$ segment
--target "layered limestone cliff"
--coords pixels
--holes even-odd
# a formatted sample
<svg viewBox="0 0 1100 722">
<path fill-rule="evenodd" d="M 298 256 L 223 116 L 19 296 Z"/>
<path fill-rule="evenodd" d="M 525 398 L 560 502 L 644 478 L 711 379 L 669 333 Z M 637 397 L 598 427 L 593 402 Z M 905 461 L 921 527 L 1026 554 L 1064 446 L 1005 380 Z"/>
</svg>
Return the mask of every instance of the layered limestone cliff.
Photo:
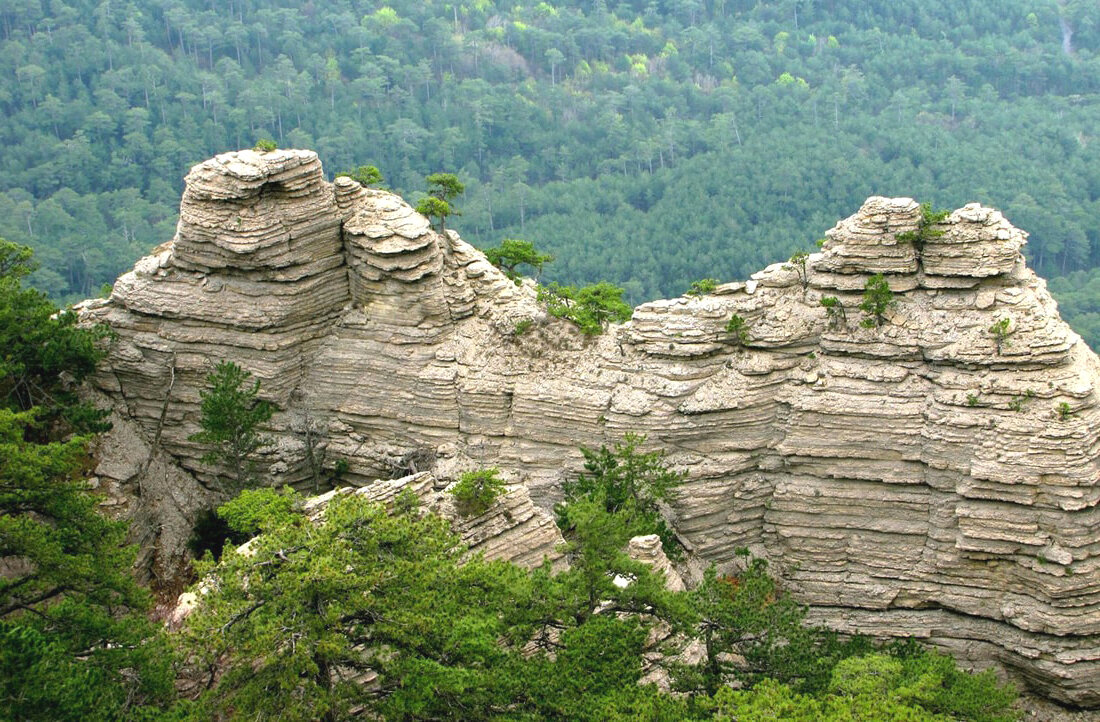
<svg viewBox="0 0 1100 722">
<path fill-rule="evenodd" d="M 971 204 L 952 213 L 923 244 L 903 239 L 920 224 L 920 208 L 912 200 L 875 198 L 827 233 L 829 241 L 800 268 L 779 264 L 701 298 L 662 300 L 639 306 L 631 321 L 591 340 L 539 308 L 532 284 L 514 285 L 452 231 L 439 235 L 400 198 L 344 179 L 326 183 L 317 156 L 307 151 L 241 152 L 200 163 L 188 174 L 177 237 L 118 280 L 109 300 L 84 304 L 85 319 L 108 324 L 116 333 L 98 381 L 145 450 L 98 473 L 107 483 L 143 493 L 130 504 L 157 542 L 151 567 L 169 571 L 183 546 L 179 530 L 215 495 L 217 470 L 200 462 L 204 449 L 187 439 L 197 428 L 199 392 L 217 360 L 232 359 L 262 379 L 262 394 L 279 407 L 269 431 L 277 440 L 261 460 L 273 483 L 316 484 L 308 453 L 323 451 L 326 466 L 348 465 L 341 481 L 357 484 L 427 468 L 443 483 L 468 469 L 495 465 L 545 508 L 556 498 L 561 480 L 581 468 L 580 445 L 612 444 L 630 430 L 644 434 L 689 476 L 672 509 L 676 529 L 695 556 L 723 565 L 743 546 L 769 559 L 786 586 L 812 607 L 815 618 L 840 630 L 927 638 L 974 665 L 999 664 L 1055 700 L 1100 707 L 1100 417 L 1095 389 L 1100 372 L 1097 358 L 1061 320 L 1043 282 L 1027 269 L 1019 250 L 1027 238 L 994 210 Z M 863 284 L 874 273 L 884 273 L 897 301 L 881 327 L 860 327 Z M 723 329 L 734 313 L 747 321 L 745 343 Z M 843 313 L 826 314 L 821 298 L 834 296 Z M 522 320 L 532 320 L 530 332 L 514 333 Z"/>
</svg>

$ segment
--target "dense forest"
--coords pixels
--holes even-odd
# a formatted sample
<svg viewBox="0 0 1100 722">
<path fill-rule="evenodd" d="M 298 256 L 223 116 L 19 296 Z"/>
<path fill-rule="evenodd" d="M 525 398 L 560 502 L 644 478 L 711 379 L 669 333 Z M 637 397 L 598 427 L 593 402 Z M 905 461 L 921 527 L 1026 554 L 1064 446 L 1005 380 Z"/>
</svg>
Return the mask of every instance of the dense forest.
<svg viewBox="0 0 1100 722">
<path fill-rule="evenodd" d="M 367 163 L 379 166 L 393 190 L 412 196 L 432 171 L 456 172 L 467 184 L 457 228 L 479 246 L 517 237 L 531 240 L 558 257 L 547 278 L 572 283 L 606 278 L 625 287 L 630 301 L 679 294 L 699 276 L 741 277 L 812 243 L 871 194 L 912 196 L 948 208 L 975 200 L 995 206 L 1031 234 L 1029 261 L 1048 279 L 1100 266 L 1100 151 L 1093 134 L 1100 125 L 1100 5 L 1084 0 L 905 2 L 850 0 L 519 1 L 351 0 L 307 4 L 282 0 L 11 0 L 0 7 L 0 105 L 8 122 L 0 126 L 0 235 L 36 248 L 43 265 L 32 281 L 61 302 L 93 295 L 151 247 L 172 236 L 183 172 L 202 158 L 270 138 L 281 146 L 317 148 L 330 174 Z M 1100 296 L 1089 283 L 1055 283 L 1070 320 L 1096 344 Z"/>
</svg>

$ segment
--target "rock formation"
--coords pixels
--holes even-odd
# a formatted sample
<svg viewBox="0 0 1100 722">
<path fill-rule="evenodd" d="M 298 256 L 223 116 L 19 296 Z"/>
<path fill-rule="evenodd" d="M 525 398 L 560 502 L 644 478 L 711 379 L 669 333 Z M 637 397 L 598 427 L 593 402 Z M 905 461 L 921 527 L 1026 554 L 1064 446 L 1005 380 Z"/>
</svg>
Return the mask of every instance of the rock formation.
<svg viewBox="0 0 1100 722">
<path fill-rule="evenodd" d="M 763 556 L 817 619 L 841 630 L 925 638 L 975 665 L 999 664 L 1055 700 L 1100 707 L 1100 411 L 1096 406 L 1097 358 L 1061 320 L 1043 281 L 1026 268 L 1020 250 L 1027 237 L 994 210 L 971 204 L 950 214 L 922 244 L 904 240 L 921 224 L 920 208 L 910 199 L 870 198 L 856 214 L 829 231 L 823 249 L 808 258 L 805 286 L 798 268 L 780 263 L 704 297 L 656 301 L 637 307 L 633 320 L 591 340 L 539 308 L 531 282 L 516 286 L 452 231 L 439 235 L 401 199 L 342 178 L 326 183 L 315 153 L 241 151 L 200 163 L 188 174 L 177 237 L 118 280 L 109 300 L 85 303 L 84 318 L 109 325 L 116 334 L 97 382 L 145 446 L 135 461 L 98 470 L 105 482 L 143 492 L 133 511 L 159 539 L 154 567 L 169 568 L 183 541 L 178 532 L 214 494 L 217 470 L 200 462 L 204 450 L 187 438 L 197 430 L 199 393 L 215 362 L 232 359 L 262 379 L 262 395 L 279 407 L 269 431 L 277 440 L 261 461 L 274 483 L 318 484 L 305 458 L 313 443 L 351 484 L 425 468 L 443 482 L 468 469 L 495 465 L 545 508 L 555 500 L 561 480 L 581 468 L 580 445 L 611 444 L 628 431 L 641 432 L 689 477 L 672 509 L 675 527 L 695 556 L 725 565 L 741 546 Z M 875 273 L 884 273 L 896 301 L 880 327 L 860 326 L 863 285 Z M 745 342 L 723 329 L 734 313 L 745 319 Z M 522 320 L 532 320 L 530 332 L 515 333 Z M 821 298 L 838 299 L 830 313 Z"/>
</svg>

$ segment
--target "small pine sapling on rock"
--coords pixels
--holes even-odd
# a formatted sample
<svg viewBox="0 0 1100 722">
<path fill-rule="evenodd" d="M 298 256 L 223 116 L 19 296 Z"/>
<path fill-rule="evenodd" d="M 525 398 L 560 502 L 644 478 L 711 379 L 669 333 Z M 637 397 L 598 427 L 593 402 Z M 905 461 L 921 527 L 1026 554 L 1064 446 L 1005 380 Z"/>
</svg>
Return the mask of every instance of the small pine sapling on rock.
<svg viewBox="0 0 1100 722">
<path fill-rule="evenodd" d="M 252 456 L 259 450 L 271 444 L 271 440 L 259 433 L 259 426 L 272 418 L 275 409 L 269 402 L 258 399 L 260 380 L 250 381 L 252 374 L 231 361 L 221 361 L 206 379 L 210 388 L 201 392 L 201 431 L 188 438 L 213 447 L 202 459 L 208 463 L 227 463 L 232 469 L 232 483 L 237 490 L 241 488 L 252 478 Z"/>
<path fill-rule="evenodd" d="M 888 283 L 882 274 L 876 274 L 867 280 L 863 296 L 863 300 L 859 307 L 866 317 L 860 321 L 860 325 L 867 328 L 874 328 L 882 326 L 885 322 L 885 314 L 887 310 L 897 306 Z"/>
<path fill-rule="evenodd" d="M 689 290 L 684 293 L 687 296 L 697 297 L 713 293 L 717 287 L 718 280 L 713 278 L 706 278 L 692 282 Z"/>
<path fill-rule="evenodd" d="M 1011 323 L 1011 319 L 1006 317 L 999 320 L 989 327 L 988 332 L 993 336 L 996 347 L 996 351 L 998 355 L 1002 354 L 1004 348 L 1011 345 L 1008 337 L 1012 332 Z"/>
<path fill-rule="evenodd" d="M 935 225 L 943 222 L 950 213 L 946 210 L 933 210 L 931 203 L 925 202 L 920 205 L 920 217 L 917 230 L 895 234 L 897 240 L 911 243 L 918 258 L 922 256 L 925 245 L 928 241 L 943 236 L 945 232 L 934 227 Z"/>
<path fill-rule="evenodd" d="M 415 209 L 419 213 L 430 218 L 434 217 L 438 219 L 438 226 L 437 230 L 441 233 L 445 232 L 445 221 L 449 215 L 462 215 L 452 204 L 453 199 L 464 192 L 464 186 L 453 173 L 436 173 L 427 176 L 426 180 L 429 186 L 428 196 L 420 200 Z"/>
<path fill-rule="evenodd" d="M 592 336 L 601 334 L 609 322 L 624 322 L 630 319 L 633 310 L 622 300 L 624 289 L 604 281 L 584 287 L 563 286 L 555 282 L 538 288 L 538 300 L 546 304 L 547 310 L 552 316 L 569 320 L 576 324 L 583 334 Z"/>
<path fill-rule="evenodd" d="M 727 323 L 724 329 L 727 334 L 729 334 L 730 342 L 739 346 L 745 346 L 748 342 L 748 331 L 747 324 L 744 318 L 737 314 L 733 314 Z"/>
<path fill-rule="evenodd" d="M 361 165 L 354 170 L 337 173 L 335 177 L 347 177 L 359 183 L 366 188 L 370 188 L 381 184 L 384 180 L 380 171 L 376 166 L 370 165 Z"/>
<path fill-rule="evenodd" d="M 825 308 L 829 327 L 831 329 L 847 326 L 846 310 L 837 297 L 829 296 L 823 296 L 820 301 L 821 305 Z"/>
<path fill-rule="evenodd" d="M 798 273 L 799 282 L 804 292 L 808 288 L 808 278 L 807 263 L 810 253 L 803 250 L 799 250 L 792 255 L 787 264 L 783 265 L 785 270 L 794 270 Z"/>
</svg>

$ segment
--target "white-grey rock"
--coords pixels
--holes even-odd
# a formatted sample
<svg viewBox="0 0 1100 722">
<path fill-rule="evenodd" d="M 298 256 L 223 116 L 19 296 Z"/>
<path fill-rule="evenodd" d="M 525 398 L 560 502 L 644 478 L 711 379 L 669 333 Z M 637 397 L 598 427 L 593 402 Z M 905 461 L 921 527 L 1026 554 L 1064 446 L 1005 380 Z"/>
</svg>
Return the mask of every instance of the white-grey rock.
<svg viewBox="0 0 1100 722">
<path fill-rule="evenodd" d="M 327 184 L 315 155 L 305 151 L 245 152 L 200 163 L 188 176 L 176 241 L 120 279 L 109 301 L 81 307 L 86 321 L 107 323 L 117 334 L 96 382 L 129 419 L 122 427 L 151 440 L 188 489 L 218 472 L 199 461 L 204 450 L 187 438 L 197 430 L 199 393 L 214 362 L 230 358 L 255 374 L 279 410 L 267 431 L 279 440 L 260 460 L 278 483 L 312 484 L 295 420 L 307 413 L 325 432 L 328 464 L 347 462 L 346 480 L 364 486 L 416 461 L 442 486 L 470 468 L 495 466 L 546 510 L 560 495 L 560 482 L 581 469 L 580 445 L 611 444 L 628 431 L 646 434 L 688 477 L 672 507 L 676 529 L 701 559 L 729 565 L 741 546 L 767 556 L 785 585 L 829 624 L 844 631 L 924 637 L 974 661 L 998 663 L 1039 691 L 1065 702 L 1100 707 L 1100 411 L 1097 406 L 1098 359 L 1058 316 L 1055 303 L 1019 255 L 1026 236 L 993 210 L 972 204 L 951 214 L 919 249 L 903 235 L 919 228 L 920 208 L 910 199 L 874 198 L 828 233 L 828 243 L 808 260 L 808 289 L 781 266 L 698 299 L 651 302 L 636 308 L 633 320 L 591 340 L 538 308 L 532 284 L 514 285 L 452 231 L 438 235 L 402 200 L 343 179 Z M 552 544 L 543 517 L 507 502 L 493 518 L 463 529 L 473 547 L 491 550 L 511 527 L 531 548 L 513 559 L 535 564 Z M 161 536 L 159 555 L 178 554 L 186 537 L 178 534 L 201 495 L 187 493 L 180 509 L 136 499 L 130 507 L 178 532 Z M 873 273 L 885 273 L 897 303 L 880 328 L 859 328 L 862 288 Z M 747 320 L 744 346 L 723 330 L 733 313 Z M 821 297 L 837 296 L 847 318 L 830 324 Z M 991 326 L 1011 318 L 1010 332 L 999 350 Z M 100 479 L 129 475 L 123 465 L 101 464 Z M 512 333 L 518 320 L 534 321 L 526 335 Z"/>
</svg>

